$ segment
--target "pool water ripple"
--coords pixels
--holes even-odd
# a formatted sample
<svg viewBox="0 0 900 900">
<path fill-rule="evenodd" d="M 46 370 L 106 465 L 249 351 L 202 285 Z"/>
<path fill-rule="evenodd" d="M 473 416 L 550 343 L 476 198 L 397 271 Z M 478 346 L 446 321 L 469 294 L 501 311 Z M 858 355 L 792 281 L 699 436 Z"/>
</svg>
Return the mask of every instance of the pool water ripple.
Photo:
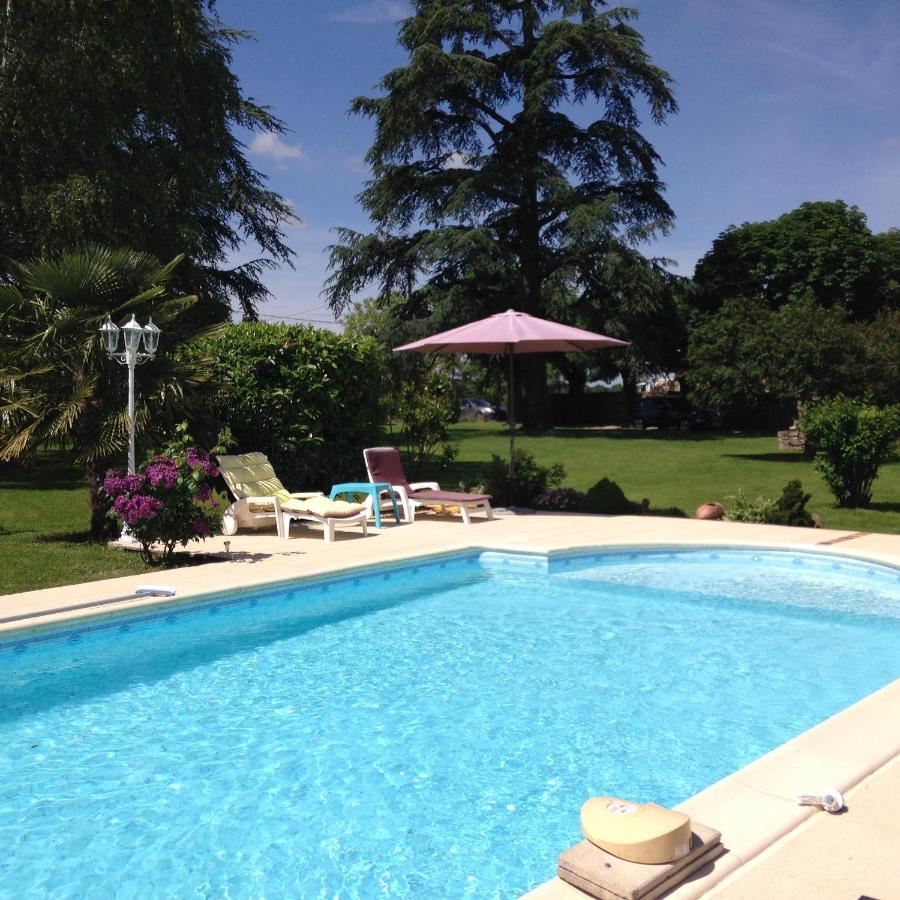
<svg viewBox="0 0 900 900">
<path fill-rule="evenodd" d="M 794 565 L 795 554 L 757 559 L 718 550 L 718 556 L 572 557 L 569 564 L 472 566 L 468 559 L 333 586 L 326 592 L 304 589 L 260 593 L 255 604 L 223 606 L 217 615 L 181 615 L 172 624 L 148 623 L 0 655 L 0 896 L 21 897 L 264 897 L 511 897 L 553 875 L 557 853 L 578 838 L 578 809 L 589 795 L 605 792 L 672 805 L 900 675 L 900 592 L 889 569 L 862 581 L 851 563 L 829 580 L 817 561 Z"/>
</svg>

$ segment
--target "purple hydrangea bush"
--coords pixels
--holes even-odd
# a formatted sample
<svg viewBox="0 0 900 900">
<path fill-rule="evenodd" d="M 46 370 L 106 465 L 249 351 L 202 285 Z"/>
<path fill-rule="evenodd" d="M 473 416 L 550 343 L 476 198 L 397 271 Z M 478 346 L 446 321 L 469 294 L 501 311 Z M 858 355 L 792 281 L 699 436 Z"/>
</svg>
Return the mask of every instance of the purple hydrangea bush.
<svg viewBox="0 0 900 900">
<path fill-rule="evenodd" d="M 535 509 L 549 511 L 568 511 L 575 512 L 580 511 L 584 494 L 572 488 L 555 488 L 546 491 L 534 498 L 533 503 Z"/>
<path fill-rule="evenodd" d="M 111 516 L 121 519 L 141 545 L 142 558 L 149 564 L 161 563 L 165 568 L 173 565 L 176 545 L 186 546 L 189 541 L 200 541 L 221 529 L 220 502 L 214 498 L 211 480 L 220 474 L 208 453 L 195 448 L 184 424 L 177 428 L 175 439 L 158 454 L 151 456 L 138 472 L 129 475 L 117 469 L 108 469 L 102 487 L 112 503 Z"/>
</svg>

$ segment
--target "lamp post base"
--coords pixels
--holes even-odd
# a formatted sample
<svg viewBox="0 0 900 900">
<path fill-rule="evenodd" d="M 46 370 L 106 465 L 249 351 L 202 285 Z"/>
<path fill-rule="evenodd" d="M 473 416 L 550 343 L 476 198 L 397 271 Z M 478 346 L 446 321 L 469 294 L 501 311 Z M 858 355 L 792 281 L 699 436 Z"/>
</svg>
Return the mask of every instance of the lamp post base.
<svg viewBox="0 0 900 900">
<path fill-rule="evenodd" d="M 128 526 L 123 524 L 122 531 L 119 538 L 114 542 L 119 545 L 132 547 L 140 543 L 131 531 Z"/>
</svg>

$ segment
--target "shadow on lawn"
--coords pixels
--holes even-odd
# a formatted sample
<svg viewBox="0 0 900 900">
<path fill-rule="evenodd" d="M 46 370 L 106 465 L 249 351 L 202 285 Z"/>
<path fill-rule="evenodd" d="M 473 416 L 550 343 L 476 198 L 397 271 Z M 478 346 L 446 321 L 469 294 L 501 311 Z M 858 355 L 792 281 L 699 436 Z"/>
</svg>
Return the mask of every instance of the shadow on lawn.
<svg viewBox="0 0 900 900">
<path fill-rule="evenodd" d="M 518 427 L 517 437 L 538 438 L 566 438 L 623 441 L 658 441 L 689 442 L 721 440 L 733 436 L 730 432 L 698 431 L 697 430 L 684 432 L 677 429 L 657 429 L 639 430 L 627 428 L 618 428 L 602 429 L 570 427 L 559 427 L 544 431 L 531 431 Z M 507 437 L 509 430 L 498 425 L 497 429 L 453 428 L 450 438 L 455 440 L 482 439 L 490 437 Z M 741 433 L 741 436 L 760 436 L 750 433 Z"/>
<path fill-rule="evenodd" d="M 872 502 L 866 509 L 886 513 L 900 513 L 900 502 Z"/>
<path fill-rule="evenodd" d="M 806 463 L 811 461 L 804 454 L 785 451 L 786 452 L 752 453 L 741 453 L 723 454 L 724 458 L 741 459 L 751 461 L 789 463 Z"/>
<path fill-rule="evenodd" d="M 83 545 L 81 544 L 103 543 L 92 540 L 91 531 L 76 531 L 72 532 L 56 532 L 35 534 L 34 538 L 36 541 L 44 543 L 69 543 Z"/>
<path fill-rule="evenodd" d="M 596 439 L 631 442 L 657 441 L 682 442 L 703 442 L 719 440 L 730 435 L 708 431 L 681 431 L 677 429 L 654 429 L 640 430 L 624 428 L 597 430 L 586 428 L 556 428 L 549 432 L 543 433 L 535 433 L 535 436 L 547 435 L 553 437 L 584 439 Z M 524 435 L 531 436 L 526 431 Z"/>
<path fill-rule="evenodd" d="M 50 458 L 38 458 L 35 464 L 26 466 L 17 464 L 0 463 L 0 489 L 29 490 L 43 491 L 50 490 L 77 490 L 85 487 L 84 471 L 78 468 L 69 460 L 55 454 Z"/>
</svg>

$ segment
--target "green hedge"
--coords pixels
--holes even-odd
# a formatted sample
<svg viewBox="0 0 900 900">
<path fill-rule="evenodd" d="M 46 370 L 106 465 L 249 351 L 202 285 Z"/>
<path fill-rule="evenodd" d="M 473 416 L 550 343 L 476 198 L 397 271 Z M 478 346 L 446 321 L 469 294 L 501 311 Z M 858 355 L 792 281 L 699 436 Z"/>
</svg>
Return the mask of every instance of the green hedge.
<svg viewBox="0 0 900 900">
<path fill-rule="evenodd" d="M 222 335 L 193 344 L 188 352 L 212 357 L 220 388 L 211 411 L 219 422 L 231 428 L 236 440 L 232 453 L 259 451 L 266 453 L 286 487 L 291 491 L 326 489 L 338 481 L 366 480 L 362 449 L 380 442 L 384 423 L 382 400 L 386 367 L 383 348 L 369 338 L 349 338 L 315 327 L 262 323 L 247 323 L 230 326 Z"/>
</svg>

